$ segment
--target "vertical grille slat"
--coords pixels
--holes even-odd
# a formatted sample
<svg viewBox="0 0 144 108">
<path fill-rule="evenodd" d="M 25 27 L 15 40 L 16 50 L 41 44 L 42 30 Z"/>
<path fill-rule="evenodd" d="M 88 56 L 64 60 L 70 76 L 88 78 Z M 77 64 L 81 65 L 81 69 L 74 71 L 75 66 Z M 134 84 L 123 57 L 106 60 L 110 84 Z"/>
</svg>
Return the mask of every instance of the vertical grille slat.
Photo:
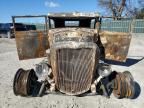
<svg viewBox="0 0 144 108">
<path fill-rule="evenodd" d="M 81 48 L 77 49 L 65 48 L 61 48 L 63 49 L 59 49 L 56 51 L 57 57 L 57 76 L 58 74 L 57 83 L 58 89 L 62 92 L 69 94 L 74 95 L 80 94 L 88 90 L 91 84 L 93 73 L 93 69 L 90 68 L 93 68 L 94 63 L 92 62 L 95 57 L 93 53 L 95 53 L 93 49 L 91 48 Z"/>
</svg>

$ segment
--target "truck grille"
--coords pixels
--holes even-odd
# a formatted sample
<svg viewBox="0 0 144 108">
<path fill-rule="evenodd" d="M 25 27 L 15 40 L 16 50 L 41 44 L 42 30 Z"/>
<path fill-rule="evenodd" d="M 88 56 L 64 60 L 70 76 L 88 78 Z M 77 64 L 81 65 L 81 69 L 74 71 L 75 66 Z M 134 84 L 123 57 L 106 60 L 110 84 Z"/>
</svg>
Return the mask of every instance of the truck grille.
<svg viewBox="0 0 144 108">
<path fill-rule="evenodd" d="M 57 59 L 57 72 L 56 81 L 57 87 L 60 91 L 70 95 L 77 95 L 85 92 L 89 90 L 92 80 L 93 74 L 94 64 L 93 60 L 95 59 L 95 53 L 93 49 L 91 48 L 81 48 L 77 49 L 63 48 L 64 49 L 59 49 L 56 51 Z"/>
</svg>

